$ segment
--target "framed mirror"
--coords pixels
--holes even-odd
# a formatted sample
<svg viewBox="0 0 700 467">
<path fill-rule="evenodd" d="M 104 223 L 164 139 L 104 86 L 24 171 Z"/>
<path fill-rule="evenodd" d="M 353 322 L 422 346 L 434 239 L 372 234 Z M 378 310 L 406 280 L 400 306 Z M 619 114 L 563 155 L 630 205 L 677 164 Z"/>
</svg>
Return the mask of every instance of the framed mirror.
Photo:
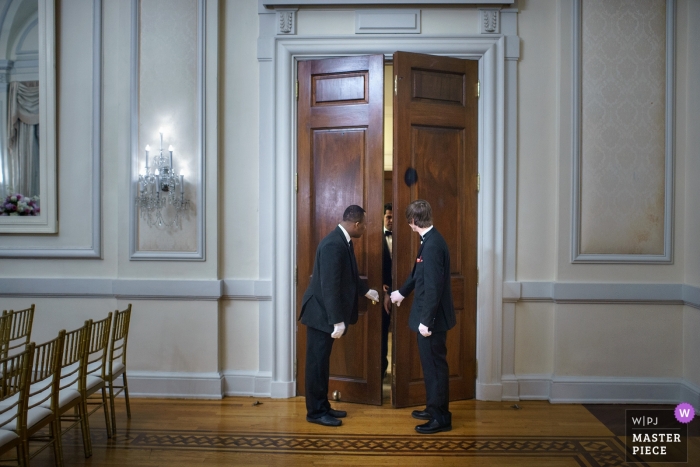
<svg viewBox="0 0 700 467">
<path fill-rule="evenodd" d="M 55 0 L 0 0 L 0 233 L 57 233 L 56 153 L 55 70 Z"/>
</svg>

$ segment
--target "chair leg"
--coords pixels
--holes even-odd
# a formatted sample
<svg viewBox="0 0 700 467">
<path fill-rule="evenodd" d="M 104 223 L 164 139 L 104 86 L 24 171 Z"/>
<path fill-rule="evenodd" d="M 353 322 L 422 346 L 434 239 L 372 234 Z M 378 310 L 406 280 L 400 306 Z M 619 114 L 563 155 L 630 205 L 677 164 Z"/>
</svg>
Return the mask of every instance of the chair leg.
<svg viewBox="0 0 700 467">
<path fill-rule="evenodd" d="M 109 387 L 110 412 L 111 418 L 112 428 L 112 432 L 115 436 L 117 432 L 116 424 L 116 420 L 115 407 L 114 399 L 115 399 L 113 382 L 111 379 L 108 383 Z"/>
<path fill-rule="evenodd" d="M 91 439 L 90 435 L 89 420 L 86 400 L 84 398 L 79 405 L 80 421 L 82 433 L 85 456 L 87 458 L 91 457 L 92 453 Z"/>
<path fill-rule="evenodd" d="M 51 423 L 50 428 L 50 433 L 52 440 L 53 438 L 54 449 L 55 465 L 58 467 L 62 467 L 63 464 L 62 438 L 61 434 L 59 417 L 55 417 L 57 418 Z"/>
<path fill-rule="evenodd" d="M 126 371 L 125 371 L 122 376 L 123 376 L 123 389 L 125 396 L 126 406 L 127 412 L 127 416 L 130 420 L 131 416 L 129 398 L 128 386 L 127 379 Z"/>
<path fill-rule="evenodd" d="M 112 438 L 111 421 L 110 416 L 108 408 L 107 393 L 107 389 L 104 385 L 101 390 L 102 394 L 102 403 L 105 420 L 107 434 L 108 438 Z"/>
</svg>

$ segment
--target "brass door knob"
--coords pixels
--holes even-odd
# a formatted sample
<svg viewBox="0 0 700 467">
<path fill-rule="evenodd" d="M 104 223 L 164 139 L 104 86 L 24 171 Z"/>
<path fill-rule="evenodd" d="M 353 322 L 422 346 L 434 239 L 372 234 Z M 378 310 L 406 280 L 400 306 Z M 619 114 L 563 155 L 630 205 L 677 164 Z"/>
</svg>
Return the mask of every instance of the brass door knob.
<svg viewBox="0 0 700 467">
<path fill-rule="evenodd" d="M 341 395 L 340 391 L 336 390 L 332 394 L 334 402 L 335 401 L 340 401 L 341 399 Z"/>
</svg>

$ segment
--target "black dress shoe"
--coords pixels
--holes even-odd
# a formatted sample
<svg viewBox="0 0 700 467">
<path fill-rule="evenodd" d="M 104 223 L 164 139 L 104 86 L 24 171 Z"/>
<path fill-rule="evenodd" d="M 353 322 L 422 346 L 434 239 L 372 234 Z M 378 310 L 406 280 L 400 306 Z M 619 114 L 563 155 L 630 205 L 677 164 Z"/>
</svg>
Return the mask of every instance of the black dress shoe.
<svg viewBox="0 0 700 467">
<path fill-rule="evenodd" d="M 432 418 L 431 414 L 429 412 L 425 411 L 414 410 L 411 414 L 413 418 L 421 420 L 431 420 Z"/>
<path fill-rule="evenodd" d="M 324 415 L 318 418 L 311 418 L 307 416 L 306 419 L 309 422 L 319 424 L 325 426 L 340 426 L 342 423 L 342 421 L 335 418 L 328 414 L 324 414 Z"/>
<path fill-rule="evenodd" d="M 449 431 L 452 429 L 451 424 L 444 425 L 440 425 L 437 420 L 433 419 L 433 420 L 421 425 L 416 426 L 415 429 L 418 433 L 423 434 L 430 434 L 437 433 L 443 431 Z"/>
<path fill-rule="evenodd" d="M 347 412 L 342 410 L 339 410 L 329 409 L 327 414 L 335 418 L 343 418 L 347 416 Z"/>
</svg>

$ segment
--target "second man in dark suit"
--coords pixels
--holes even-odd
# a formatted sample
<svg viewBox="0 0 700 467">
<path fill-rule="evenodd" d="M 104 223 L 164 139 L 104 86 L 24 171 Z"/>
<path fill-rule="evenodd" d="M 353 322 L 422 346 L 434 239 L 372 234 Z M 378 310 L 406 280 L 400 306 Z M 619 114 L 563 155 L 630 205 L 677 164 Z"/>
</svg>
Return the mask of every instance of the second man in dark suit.
<svg viewBox="0 0 700 467">
<path fill-rule="evenodd" d="M 383 242 L 382 255 L 382 280 L 384 296 L 383 304 L 382 323 L 381 353 L 382 357 L 382 380 L 385 378 L 388 365 L 388 335 L 391 318 L 391 303 L 390 296 L 392 285 L 392 248 L 393 208 L 391 202 L 384 205 L 382 244 Z"/>
<path fill-rule="evenodd" d="M 451 414 L 449 410 L 449 371 L 447 361 L 446 336 L 448 330 L 455 326 L 456 322 L 450 280 L 450 257 L 447 245 L 443 237 L 433 226 L 432 211 L 429 203 L 424 200 L 415 200 L 406 208 L 406 217 L 412 230 L 420 235 L 422 240 L 412 272 L 402 287 L 391 294 L 391 300 L 398 306 L 405 297 L 415 290 L 415 294 L 409 317 L 409 328 L 417 333 L 418 346 L 426 392 L 426 410 L 413 410 L 412 417 L 428 421 L 415 427 L 417 432 L 427 434 L 451 430 Z"/>
<path fill-rule="evenodd" d="M 347 416 L 346 412 L 332 409 L 327 397 L 329 384 L 330 356 L 334 340 L 344 335 L 349 325 L 358 322 L 358 298 L 363 295 L 376 302 L 380 301 L 377 291 L 369 289 L 359 275 L 352 239 L 359 239 L 366 230 L 365 210 L 359 206 L 351 205 L 344 212 L 342 222 L 320 242 L 317 248 L 311 281 L 302 299 L 300 321 L 307 326 L 305 390 L 307 413 L 306 417 L 307 421 L 327 426 L 338 426 L 343 423 L 338 419 Z"/>
</svg>

